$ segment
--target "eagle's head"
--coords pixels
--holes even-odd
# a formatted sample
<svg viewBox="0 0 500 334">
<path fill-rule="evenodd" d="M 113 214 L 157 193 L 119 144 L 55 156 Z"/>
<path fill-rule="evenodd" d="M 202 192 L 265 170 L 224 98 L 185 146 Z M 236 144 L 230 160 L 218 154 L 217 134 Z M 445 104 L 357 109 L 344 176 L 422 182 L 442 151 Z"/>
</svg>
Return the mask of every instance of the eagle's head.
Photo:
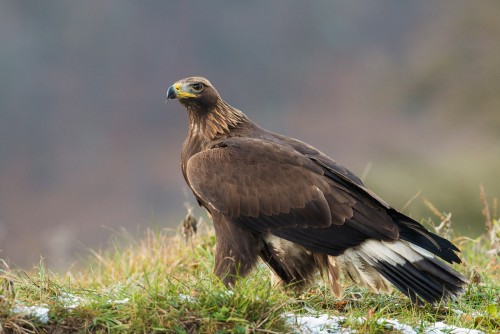
<svg viewBox="0 0 500 334">
<path fill-rule="evenodd" d="M 180 103 L 184 105 L 189 110 L 195 110 L 199 111 L 203 110 L 208 111 L 215 107 L 220 99 L 219 94 L 207 79 L 202 77 L 190 77 L 178 81 L 171 86 L 169 88 L 167 92 L 167 99 L 178 99 Z"/>
<path fill-rule="evenodd" d="M 242 112 L 237 109 L 232 107 L 221 98 L 216 90 L 206 78 L 200 77 L 190 77 L 178 81 L 168 88 L 167 95 L 167 99 L 178 99 L 181 104 L 187 109 L 190 120 L 189 125 L 190 133 L 196 133 L 198 137 L 203 137 L 212 140 L 226 136 L 233 129 L 244 123 L 249 126 L 250 122 Z"/>
</svg>

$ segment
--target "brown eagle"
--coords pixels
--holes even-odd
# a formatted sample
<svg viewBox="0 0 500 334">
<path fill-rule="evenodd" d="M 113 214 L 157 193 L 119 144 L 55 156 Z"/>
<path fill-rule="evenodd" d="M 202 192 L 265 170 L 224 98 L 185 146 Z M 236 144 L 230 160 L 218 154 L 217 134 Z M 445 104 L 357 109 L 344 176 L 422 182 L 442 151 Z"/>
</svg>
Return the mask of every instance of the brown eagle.
<svg viewBox="0 0 500 334">
<path fill-rule="evenodd" d="M 388 291 L 391 283 L 414 302 L 426 301 L 431 303 L 450 298 L 462 292 L 466 279 L 438 258 L 450 263 L 461 262 L 456 254 L 457 248 L 449 241 L 428 231 L 422 225 L 391 207 L 371 191 L 350 171 L 313 147 L 301 141 L 265 130 L 254 123 L 242 112 L 226 103 L 208 80 L 202 77 L 190 77 L 177 82 L 168 89 L 167 99 L 177 99 L 187 110 L 189 118 L 189 130 L 181 152 L 181 166 L 184 177 L 200 205 L 207 209 L 212 218 L 217 240 L 215 260 L 215 272 L 227 286 L 232 286 L 237 277 L 247 275 L 260 257 L 283 283 L 299 289 L 311 280 L 318 271 L 327 272 L 334 292 L 338 297 L 341 291 L 339 280 L 341 273 L 355 282 L 366 286 L 375 291 Z"/>
</svg>

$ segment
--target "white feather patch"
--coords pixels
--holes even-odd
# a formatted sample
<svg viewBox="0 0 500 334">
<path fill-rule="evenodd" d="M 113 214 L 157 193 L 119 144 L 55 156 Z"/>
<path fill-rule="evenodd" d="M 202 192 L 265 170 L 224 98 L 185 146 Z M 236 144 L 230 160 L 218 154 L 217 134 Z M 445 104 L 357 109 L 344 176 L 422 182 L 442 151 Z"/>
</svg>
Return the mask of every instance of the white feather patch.
<svg viewBox="0 0 500 334">
<path fill-rule="evenodd" d="M 372 263 L 375 261 L 383 261 L 393 265 L 397 264 L 402 265 L 406 262 L 417 262 L 421 260 L 425 257 L 432 257 L 431 254 L 420 247 L 403 241 L 388 242 L 373 240 L 367 240 L 358 247 L 364 259 Z"/>
</svg>

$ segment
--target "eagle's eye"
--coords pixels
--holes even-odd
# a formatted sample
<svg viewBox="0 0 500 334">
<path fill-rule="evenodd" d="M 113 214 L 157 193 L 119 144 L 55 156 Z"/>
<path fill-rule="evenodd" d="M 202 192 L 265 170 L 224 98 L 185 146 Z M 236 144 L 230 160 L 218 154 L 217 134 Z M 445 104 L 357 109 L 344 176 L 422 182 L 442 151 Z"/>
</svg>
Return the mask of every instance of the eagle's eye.
<svg viewBox="0 0 500 334">
<path fill-rule="evenodd" d="M 191 84 L 191 86 L 192 90 L 198 93 L 202 91 L 204 87 L 202 83 L 195 83 Z"/>
</svg>

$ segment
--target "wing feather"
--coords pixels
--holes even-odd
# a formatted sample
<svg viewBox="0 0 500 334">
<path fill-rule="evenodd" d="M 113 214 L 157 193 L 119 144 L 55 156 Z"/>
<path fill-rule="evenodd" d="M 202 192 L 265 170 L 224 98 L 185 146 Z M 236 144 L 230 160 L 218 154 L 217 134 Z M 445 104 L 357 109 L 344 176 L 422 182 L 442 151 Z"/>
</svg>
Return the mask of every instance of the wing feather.
<svg viewBox="0 0 500 334">
<path fill-rule="evenodd" d="M 337 175 L 335 171 L 320 164 L 289 146 L 275 142 L 252 138 L 228 138 L 209 149 L 196 154 L 188 160 L 186 171 L 188 181 L 195 194 L 202 202 L 257 232 L 268 232 L 300 244 L 306 247 L 332 255 L 337 255 L 347 248 L 357 245 L 369 238 L 380 240 L 397 240 L 399 230 L 387 213 L 385 205 L 358 184 L 352 182 L 343 174 Z"/>
</svg>

